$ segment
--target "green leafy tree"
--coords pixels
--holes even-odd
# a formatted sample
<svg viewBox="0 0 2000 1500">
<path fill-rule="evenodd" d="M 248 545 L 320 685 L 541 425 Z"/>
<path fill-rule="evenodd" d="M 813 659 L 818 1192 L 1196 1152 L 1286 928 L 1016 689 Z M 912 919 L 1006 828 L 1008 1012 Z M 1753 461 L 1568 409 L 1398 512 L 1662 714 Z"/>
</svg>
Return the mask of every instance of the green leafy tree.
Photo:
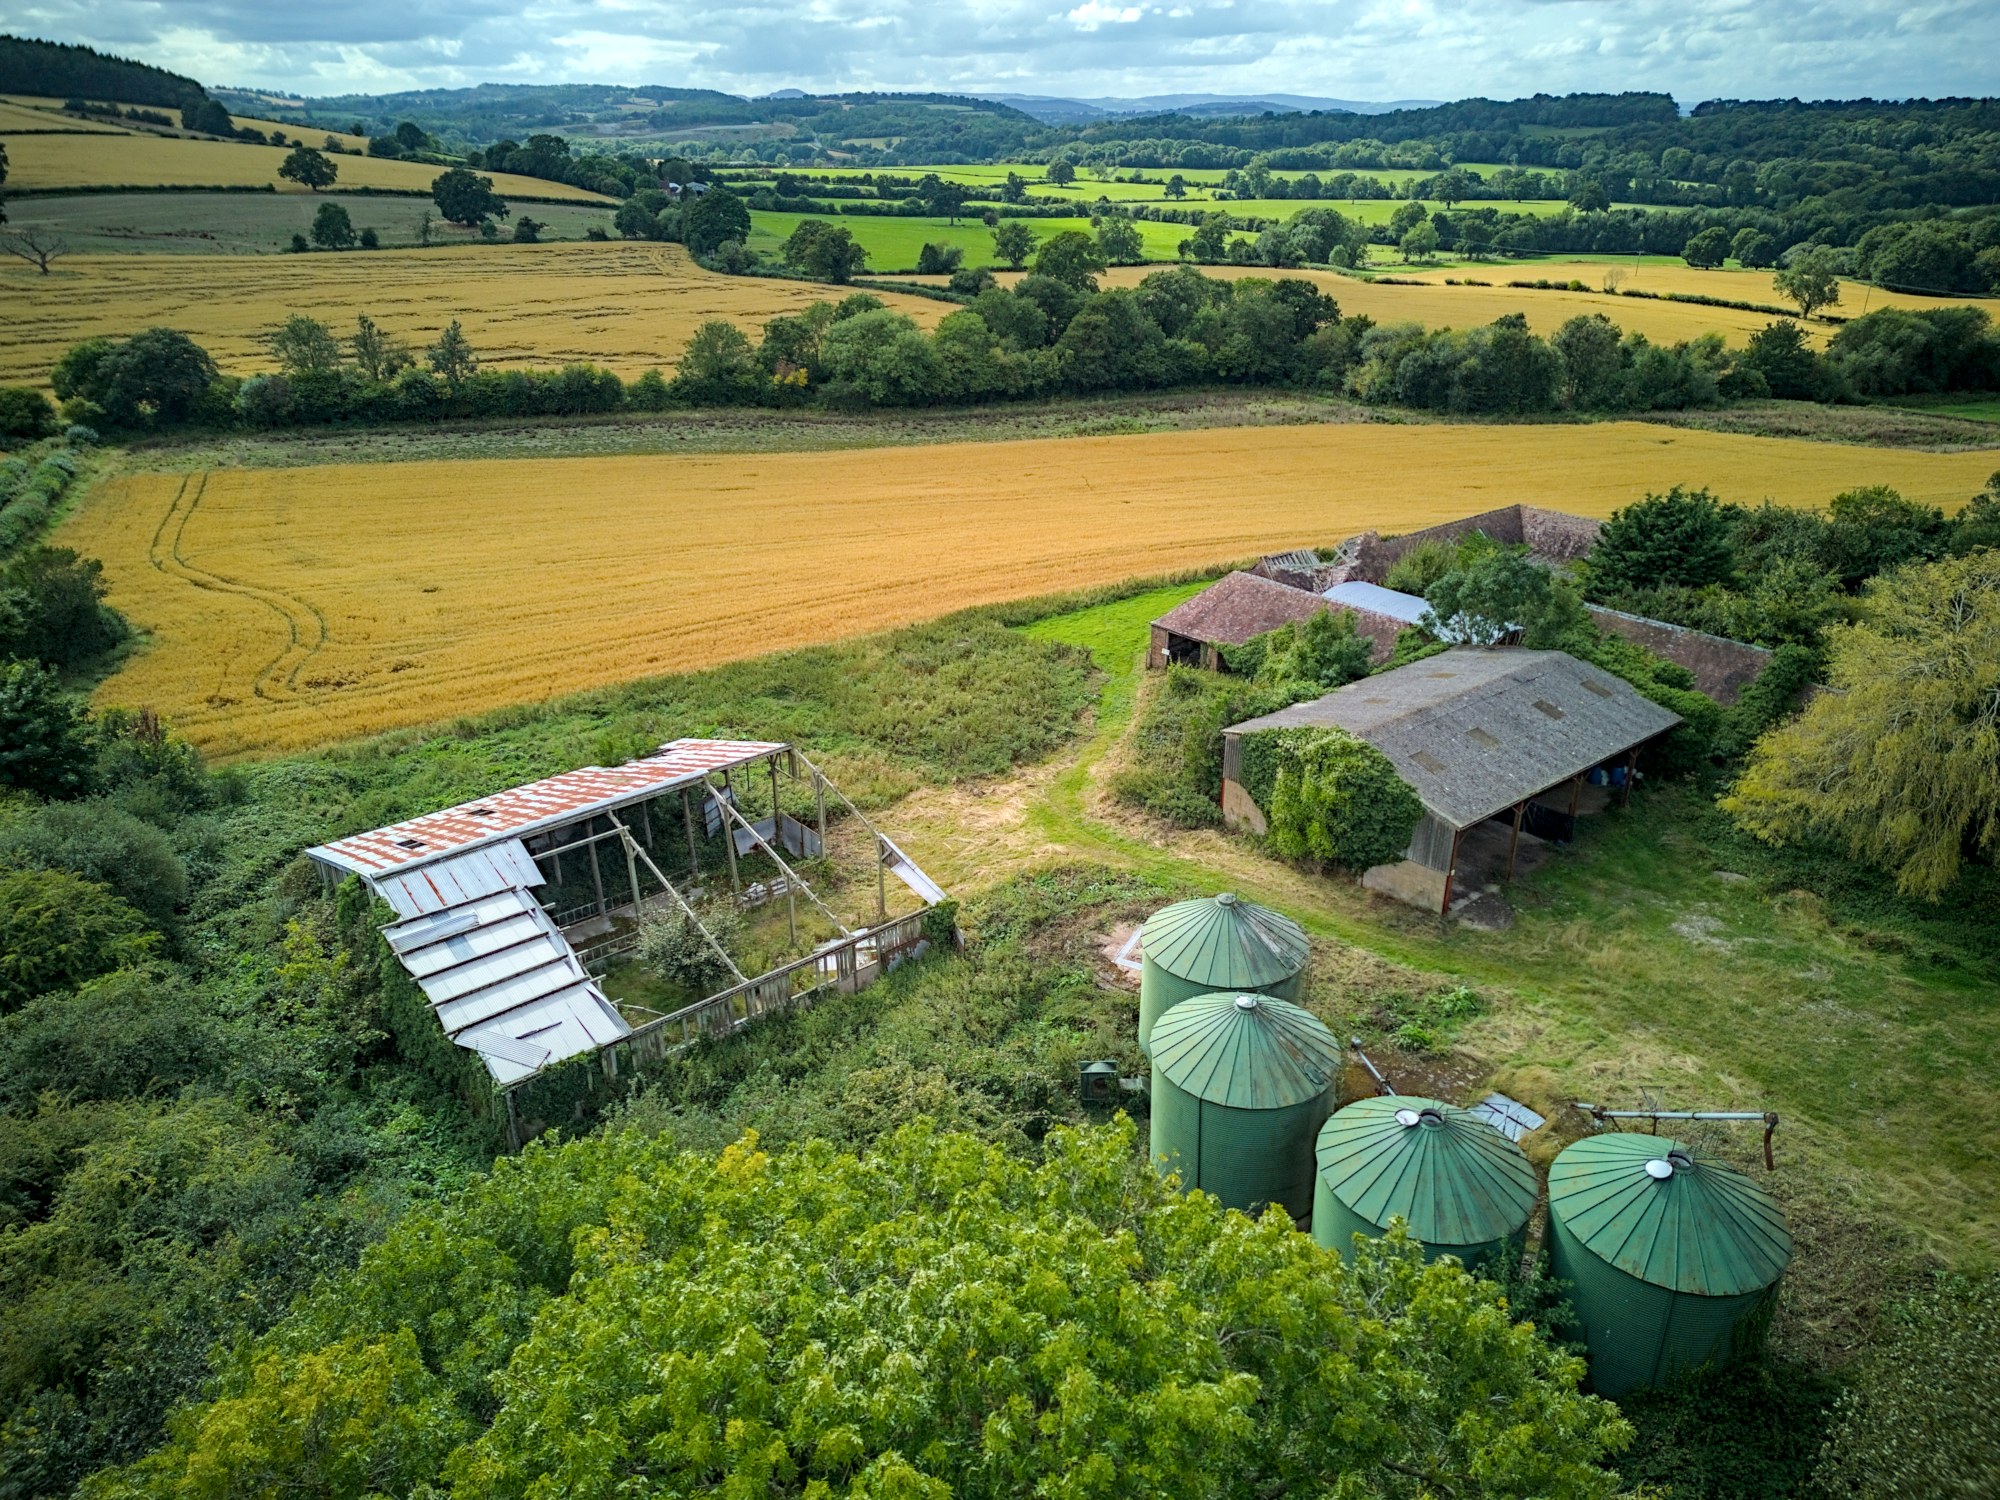
<svg viewBox="0 0 2000 1500">
<path fill-rule="evenodd" d="M 1420 798 L 1379 750 L 1342 728 L 1276 731 L 1276 773 L 1267 814 L 1271 847 L 1285 857 L 1322 861 L 1356 872 L 1402 859 L 1423 809 Z"/>
<path fill-rule="evenodd" d="M 489 218 L 507 218 L 510 211 L 505 202 L 494 192 L 491 178 L 476 175 L 467 168 L 450 168 L 433 181 L 432 197 L 441 218 L 470 228 Z"/>
<path fill-rule="evenodd" d="M 937 372 L 936 353 L 913 321 L 905 315 L 882 308 L 839 320 L 827 332 L 820 343 L 830 383 L 869 405 L 916 405 L 935 399 Z"/>
<path fill-rule="evenodd" d="M 94 397 L 112 420 L 126 426 L 141 426 L 153 422 L 176 422 L 188 420 L 219 374 L 211 357 L 183 333 L 167 328 L 152 328 L 132 337 L 109 354 L 100 368 L 102 394 Z"/>
<path fill-rule="evenodd" d="M 1742 354 L 1737 358 L 1739 367 L 1755 370 L 1764 381 L 1769 394 L 1778 399 L 1811 400 L 1821 387 L 1820 362 L 1803 329 L 1790 319 L 1779 319 L 1751 335 Z"/>
<path fill-rule="evenodd" d="M 743 940 L 743 921 L 733 905 L 711 904 L 698 912 L 698 922 L 677 904 L 664 910 L 650 907 L 639 922 L 636 959 L 664 980 L 679 986 L 695 998 L 708 994 L 734 977 L 723 955 Z"/>
<path fill-rule="evenodd" d="M 56 411 L 40 390 L 24 386 L 0 387 L 0 438 L 33 442 L 53 434 L 56 428 Z"/>
<path fill-rule="evenodd" d="M 682 213 L 684 241 L 691 252 L 700 257 L 706 257 L 725 241 L 746 242 L 752 232 L 749 210 L 740 198 L 722 188 L 712 188 L 685 208 Z"/>
<path fill-rule="evenodd" d="M 1299 624 L 1288 623 L 1245 644 L 1261 645 L 1260 659 L 1252 672 L 1258 683 L 1288 689 L 1296 696 L 1315 696 L 1367 675 L 1371 664 L 1372 641 L 1356 633 L 1352 612 L 1330 608 Z M 1238 670 L 1236 656 L 1230 657 L 1231 670 Z"/>
<path fill-rule="evenodd" d="M 685 346 L 671 388 L 676 397 L 691 404 L 727 404 L 751 400 L 763 384 L 749 339 L 734 324 L 720 319 L 703 322 Z"/>
<path fill-rule="evenodd" d="M 1095 292 L 1097 288 L 1096 274 L 1105 269 L 1105 259 L 1096 243 L 1089 235 L 1077 230 L 1066 230 L 1041 243 L 1035 257 L 1034 270 L 1036 275 L 1047 277 L 1078 291 Z"/>
<path fill-rule="evenodd" d="M 1439 235 L 1434 223 L 1425 220 L 1402 235 L 1398 245 L 1407 261 L 1427 261 L 1436 254 L 1439 243 Z"/>
<path fill-rule="evenodd" d="M 1455 203 L 1466 200 L 1472 185 L 1469 176 L 1460 168 L 1454 167 L 1432 179 L 1429 196 L 1438 200 L 1448 211 Z"/>
<path fill-rule="evenodd" d="M 406 152 L 416 152 L 430 149 L 432 145 L 430 138 L 420 126 L 411 121 L 404 121 L 392 132 L 398 142 Z"/>
<path fill-rule="evenodd" d="M 963 185 L 943 179 L 937 173 L 928 173 L 919 182 L 918 193 L 934 216 L 947 217 L 949 223 L 954 224 L 966 198 L 967 190 Z"/>
<path fill-rule="evenodd" d="M 534 220 L 525 214 L 515 222 L 512 238 L 514 242 L 531 244 L 539 242 L 540 231 L 547 227 L 546 223 Z"/>
<path fill-rule="evenodd" d="M 1106 214 L 1100 222 L 1097 235 L 1098 250 L 1107 264 L 1129 265 L 1140 263 L 1145 257 L 1143 236 L 1136 223 L 1127 216 Z"/>
<path fill-rule="evenodd" d="M 163 928 L 172 922 L 189 889 L 186 870 L 164 831 L 104 797 L 48 803 L 0 828 L 0 866 L 65 870 L 108 888 Z"/>
<path fill-rule="evenodd" d="M 1602 182 L 1594 177 L 1581 177 L 1574 181 L 1569 192 L 1568 201 L 1571 207 L 1579 213 L 1604 211 L 1610 207 L 1610 199 Z"/>
<path fill-rule="evenodd" d="M 104 654 L 127 636 L 123 620 L 100 603 L 108 591 L 101 563 L 65 548 L 29 545 L 0 567 L 0 656 L 33 659 L 58 668 L 76 668 Z"/>
<path fill-rule="evenodd" d="M 43 993 L 74 988 L 109 972 L 144 962 L 162 941 L 137 911 L 105 888 L 65 871 L 17 870 L 0 873 L 0 1013 L 14 1011 Z"/>
<path fill-rule="evenodd" d="M 918 274 L 948 275 L 958 270 L 963 258 L 963 249 L 959 246 L 926 242 L 920 249 L 917 267 Z"/>
<path fill-rule="evenodd" d="M 298 144 L 278 168 L 278 176 L 301 184 L 316 192 L 333 185 L 338 176 L 338 165 L 321 151 Z"/>
<path fill-rule="evenodd" d="M 477 371 L 477 357 L 458 320 L 454 318 L 435 343 L 426 350 L 430 371 L 443 380 L 452 393 L 456 394 Z"/>
<path fill-rule="evenodd" d="M 1816 247 L 1795 258 L 1792 264 L 1779 270 L 1773 278 L 1774 289 L 1799 306 L 1801 317 L 1809 317 L 1820 308 L 1839 305 L 1841 295 L 1838 267 L 1834 251 L 1827 247 Z"/>
<path fill-rule="evenodd" d="M 1745 772 L 1720 804 L 1747 830 L 1774 844 L 1824 838 L 1891 872 L 1903 894 L 1936 900 L 1955 884 L 1967 852 L 1992 848 L 2000 834 L 2000 552 L 1978 551 L 1964 557 L 1904 568 L 1867 584 L 1860 621 L 1827 630 L 1828 681 L 1840 692 L 1819 696 L 1796 718 L 1757 741 Z"/>
<path fill-rule="evenodd" d="M 325 325 L 308 316 L 294 314 L 269 338 L 272 350 L 285 374 L 293 376 L 337 372 L 343 364 L 339 341 Z"/>
<path fill-rule="evenodd" d="M 1746 269 L 1761 269 L 1771 266 L 1776 257 L 1778 246 L 1771 236 L 1753 227 L 1746 227 L 1737 233 L 1731 243 L 1731 257 Z"/>
<path fill-rule="evenodd" d="M 61 690 L 56 674 L 35 660 L 11 660 L 0 666 L 0 785 L 50 798 L 77 795 L 88 787 L 93 756 L 83 721 L 72 701 Z"/>
<path fill-rule="evenodd" d="M 1954 529 L 1940 508 L 1906 500 L 1900 493 L 1886 486 L 1869 486 L 1837 494 L 1829 504 L 1826 543 L 1832 570 L 1847 589 L 1857 588 L 1867 579 L 1910 562 L 1936 559 L 1951 549 Z"/>
<path fill-rule="evenodd" d="M 1424 594 L 1429 607 L 1419 623 L 1433 636 L 1486 647 L 1497 643 L 1514 631 L 1529 629 L 1548 608 L 1551 588 L 1547 572 L 1512 549 L 1493 549 L 1442 575 Z"/>
<path fill-rule="evenodd" d="M 414 364 L 414 359 L 406 342 L 383 332 L 373 320 L 364 314 L 357 317 L 357 329 L 350 342 L 355 364 L 372 381 L 386 383 L 394 379 L 399 371 Z"/>
<path fill-rule="evenodd" d="M 1923 1500 L 1990 1490 L 2000 1470 L 2000 1275 L 1990 1271 L 1940 1276 L 1927 1291 L 1896 1307 L 1884 1321 L 1886 1336 L 1848 1374 L 1816 1477 L 1821 1494 L 1867 1500 Z"/>
<path fill-rule="evenodd" d="M 1601 529 L 1587 563 L 1588 592 L 1594 600 L 1616 592 L 1673 583 L 1697 588 L 1726 581 L 1733 572 L 1732 530 L 1738 512 L 1719 504 L 1706 489 L 1688 491 L 1677 485 L 1664 494 L 1649 493 L 1642 501 L 1614 512 Z"/>
<path fill-rule="evenodd" d="M 1620 329 L 1602 314 L 1588 314 L 1569 319 L 1549 341 L 1561 362 L 1561 398 L 1564 405 L 1581 411 L 1616 407 L 1622 402 L 1624 365 Z"/>
<path fill-rule="evenodd" d="M 1392 212 L 1389 223 L 1390 234 L 1400 242 L 1401 237 L 1419 224 L 1427 222 L 1429 214 L 1422 201 L 1412 199 L 1401 204 Z"/>
<path fill-rule="evenodd" d="M 1683 247 L 1682 257 L 1689 266 L 1704 269 L 1712 269 L 1721 266 L 1729 253 L 1731 241 L 1728 231 L 1720 226 L 1712 226 L 1691 237 Z"/>
<path fill-rule="evenodd" d="M 356 237 L 350 216 L 344 206 L 336 202 L 328 202 L 320 205 L 315 215 L 310 232 L 313 243 L 326 250 L 345 250 L 353 247 Z"/>
<path fill-rule="evenodd" d="M 1171 200 L 1178 200 L 1184 198 L 1187 192 L 1187 186 L 1185 178 L 1179 172 L 1170 176 L 1164 188 L 1164 195 Z"/>
<path fill-rule="evenodd" d="M 1073 165 L 1066 161 L 1058 160 L 1049 164 L 1044 174 L 1047 181 L 1059 187 L 1066 187 L 1074 182 L 1076 174 Z"/>
<path fill-rule="evenodd" d="M 1406 1234 L 1363 1243 L 1351 1267 L 1273 1213 L 1256 1222 L 1159 1178 L 1135 1151 L 1132 1124 L 1050 1132 L 1037 1163 L 920 1121 L 858 1159 L 819 1141 L 767 1156 L 750 1136 L 715 1157 L 673 1153 L 631 1131 L 531 1153 L 453 1206 L 411 1214 L 349 1275 L 238 1362 L 210 1400 L 183 1415 L 167 1447 L 116 1477 L 102 1495 L 411 1493 L 424 1463 L 459 1495 L 606 1494 L 637 1487 L 672 1493 L 984 1500 L 1021 1496 L 1336 1494 L 1366 1500 L 1448 1492 L 1465 1499 L 1609 1500 L 1619 1483 L 1601 1462 L 1630 1439 L 1615 1406 L 1575 1391 L 1583 1367 L 1511 1317 L 1501 1291 L 1448 1261 L 1427 1267 Z M 323 1400 L 275 1401 L 259 1367 L 297 1368 L 309 1356 L 328 1360 Z M 455 1436 L 443 1391 L 475 1429 L 438 1464 L 432 1442 Z M 333 1456 L 347 1461 L 341 1489 L 323 1477 Z"/>
<path fill-rule="evenodd" d="M 1226 256 L 1226 242 L 1230 227 L 1230 220 L 1227 214 L 1219 211 L 1205 215 L 1192 236 L 1179 246 L 1180 253 L 1198 262 L 1212 264 L 1220 261 Z"/>
<path fill-rule="evenodd" d="M 1035 249 L 1036 237 L 1025 221 L 1018 219 L 1006 219 L 992 233 L 994 252 L 1013 269 L 1020 270 Z"/>
<path fill-rule="evenodd" d="M 1972 499 L 1957 517 L 1952 543 L 1952 551 L 1962 554 L 1981 548 L 2000 548 L 2000 471 L 1988 478 L 1985 491 Z"/>
</svg>

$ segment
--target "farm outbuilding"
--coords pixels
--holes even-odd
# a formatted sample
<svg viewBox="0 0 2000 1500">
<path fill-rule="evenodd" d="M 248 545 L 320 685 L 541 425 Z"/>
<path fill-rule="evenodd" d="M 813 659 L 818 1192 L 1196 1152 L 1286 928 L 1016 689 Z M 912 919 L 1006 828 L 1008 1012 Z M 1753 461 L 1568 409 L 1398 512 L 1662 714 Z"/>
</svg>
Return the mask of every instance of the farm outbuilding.
<svg viewBox="0 0 2000 1500">
<path fill-rule="evenodd" d="M 1323 697 L 1225 728 L 1222 810 L 1226 823 L 1262 833 L 1264 814 L 1243 782 L 1243 738 L 1267 730 L 1343 727 L 1380 750 L 1419 795 L 1425 809 L 1403 861 L 1368 871 L 1363 883 L 1388 895 L 1443 913 L 1452 906 L 1463 844 L 1492 819 L 1511 825 L 1506 865 L 1510 876 L 1521 833 L 1568 839 L 1586 776 L 1596 768 L 1621 765 L 1627 785 L 1640 746 L 1680 724 L 1679 717 L 1646 699 L 1622 680 L 1559 651 L 1457 648 L 1384 674 L 1359 680 Z"/>
<path fill-rule="evenodd" d="M 1232 572 L 1207 589 L 1152 622 L 1147 667 L 1156 671 L 1174 664 L 1196 666 L 1215 671 L 1224 670 L 1221 648 L 1241 645 L 1256 636 L 1289 624 L 1301 624 L 1330 608 L 1319 595 L 1248 573 Z"/>
<path fill-rule="evenodd" d="M 839 922 L 786 861 L 822 853 L 829 796 L 861 815 L 795 747 L 784 743 L 682 739 L 623 765 L 585 767 L 307 850 L 328 881 L 355 874 L 397 914 L 382 930 L 391 950 L 424 994 L 447 1040 L 478 1055 L 498 1088 L 510 1090 L 564 1059 L 636 1042 L 646 1047 L 729 1031 L 827 984 L 853 989 L 921 938 L 921 916 L 890 918 L 883 883 L 893 874 L 929 907 L 943 892 L 872 824 L 879 922 L 856 932 Z M 662 862 L 702 879 L 702 845 L 720 837 L 730 894 L 740 906 L 785 899 L 796 939 L 799 898 L 820 906 L 840 935 L 807 957 L 751 978 L 722 953 L 735 982 L 683 1009 L 634 1027 L 606 995 L 596 975 L 634 944 L 641 911 L 676 906 L 700 926 L 686 895 L 662 872 Z M 753 778 L 769 777 L 770 817 L 751 817 L 739 808 Z M 739 863 L 756 853 L 778 874 L 766 882 L 745 880 Z M 811 799 L 804 818 L 785 811 L 779 785 L 788 775 L 797 804 Z"/>
</svg>

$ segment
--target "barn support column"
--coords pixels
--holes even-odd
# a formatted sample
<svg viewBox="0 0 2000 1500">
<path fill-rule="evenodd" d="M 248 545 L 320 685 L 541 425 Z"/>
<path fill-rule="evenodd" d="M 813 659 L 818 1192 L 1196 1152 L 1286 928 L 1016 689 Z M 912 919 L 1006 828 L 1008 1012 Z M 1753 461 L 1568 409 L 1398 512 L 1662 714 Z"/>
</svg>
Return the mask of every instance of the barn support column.
<svg viewBox="0 0 2000 1500">
<path fill-rule="evenodd" d="M 1451 853 L 1445 873 L 1444 886 L 1440 909 L 1440 917 L 1448 915 L 1455 872 L 1456 862 L 1462 831 L 1454 830 Z"/>
<path fill-rule="evenodd" d="M 816 800 L 817 824 L 822 858 L 826 853 L 826 816 L 825 783 L 816 767 L 813 771 Z"/>
<path fill-rule="evenodd" d="M 1517 850 L 1527 803 L 1524 799 L 1516 805 L 1512 828 L 1506 878 L 1511 882 L 1514 874 Z"/>
<path fill-rule="evenodd" d="M 593 840 L 589 845 L 592 880 L 596 899 L 596 908 L 598 915 L 603 916 L 607 910 L 597 843 Z M 590 831 L 592 820 L 585 822 L 586 832 Z"/>
<path fill-rule="evenodd" d="M 643 908 L 643 899 L 638 874 L 633 842 L 629 830 L 612 815 L 607 818 L 621 835 L 621 844 L 624 850 L 633 902 L 635 924 Z"/>
<path fill-rule="evenodd" d="M 1584 783 L 1585 773 L 1579 773 L 1572 781 L 1572 795 L 1570 801 L 1569 814 L 1573 819 L 1577 814 L 1577 810 L 1579 805 L 1581 788 Z"/>
<path fill-rule="evenodd" d="M 698 853 L 692 813 L 691 794 L 689 788 L 683 787 L 681 793 L 687 842 L 690 861 L 690 881 L 697 879 L 699 874 Z"/>
<path fill-rule="evenodd" d="M 733 805 L 733 801 L 722 801 L 721 832 L 724 838 L 732 892 L 740 901 L 741 889 L 734 836 L 734 832 L 729 825 L 727 809 Z M 724 779 L 723 798 L 728 800 L 732 795 L 728 771 L 726 767 L 723 772 Z"/>
<path fill-rule="evenodd" d="M 1629 807 L 1633 782 L 1635 778 L 1638 749 L 1636 746 L 1628 752 L 1626 759 L 1626 769 L 1627 773 L 1621 796 L 1621 807 Z"/>
</svg>

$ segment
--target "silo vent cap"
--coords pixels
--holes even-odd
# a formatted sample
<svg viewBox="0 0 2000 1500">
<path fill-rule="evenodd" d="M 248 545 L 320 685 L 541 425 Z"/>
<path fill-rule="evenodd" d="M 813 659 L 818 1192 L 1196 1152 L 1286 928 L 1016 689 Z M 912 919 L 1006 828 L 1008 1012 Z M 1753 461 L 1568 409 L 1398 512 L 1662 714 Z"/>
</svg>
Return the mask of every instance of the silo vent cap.
<svg viewBox="0 0 2000 1500">
<path fill-rule="evenodd" d="M 1232 906 L 1237 903 L 1238 899 L 1234 893 L 1225 891 L 1219 894 L 1214 898 L 1217 904 L 1224 906 Z"/>
<path fill-rule="evenodd" d="M 1421 1125 L 1435 1128 L 1444 1126 L 1444 1116 L 1436 1109 L 1427 1107 L 1420 1110 L 1405 1108 L 1397 1109 L 1393 1117 L 1398 1124 L 1406 1128 L 1412 1128 Z"/>
<path fill-rule="evenodd" d="M 1256 995 L 1248 994 L 1243 994 L 1236 997 L 1234 1004 L 1240 1011 L 1253 1012 L 1259 1009 L 1259 1000 Z"/>
<path fill-rule="evenodd" d="M 1649 1160 L 1644 1164 L 1644 1168 L 1648 1175 L 1657 1180 L 1666 1180 L 1674 1174 L 1675 1168 L 1671 1161 L 1665 1159 L 1655 1158 Z"/>
</svg>

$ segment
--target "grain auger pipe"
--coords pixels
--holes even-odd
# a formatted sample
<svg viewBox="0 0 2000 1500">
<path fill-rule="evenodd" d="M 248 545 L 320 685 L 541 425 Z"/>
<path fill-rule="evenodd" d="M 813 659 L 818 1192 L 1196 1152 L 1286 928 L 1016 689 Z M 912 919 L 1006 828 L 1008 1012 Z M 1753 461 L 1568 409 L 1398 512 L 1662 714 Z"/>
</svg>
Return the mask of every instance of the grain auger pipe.
<svg viewBox="0 0 2000 1500">
<path fill-rule="evenodd" d="M 1361 1063 L 1376 1083 L 1378 1096 L 1393 1096 L 1397 1092 L 1375 1066 L 1362 1049 L 1361 1039 L 1357 1036 L 1350 1038 L 1350 1046 Z"/>
<path fill-rule="evenodd" d="M 1767 1171 L 1775 1171 L 1773 1155 L 1773 1135 L 1781 1120 L 1776 1112 L 1687 1111 L 1647 1110 L 1618 1111 L 1608 1110 L 1599 1105 L 1578 1102 L 1573 1106 L 1588 1113 L 1600 1124 L 1613 1119 L 1641 1119 L 1653 1122 L 1652 1134 L 1658 1134 L 1657 1123 L 1663 1120 L 1715 1121 L 1758 1121 L 1764 1124 L 1763 1147 Z"/>
</svg>

